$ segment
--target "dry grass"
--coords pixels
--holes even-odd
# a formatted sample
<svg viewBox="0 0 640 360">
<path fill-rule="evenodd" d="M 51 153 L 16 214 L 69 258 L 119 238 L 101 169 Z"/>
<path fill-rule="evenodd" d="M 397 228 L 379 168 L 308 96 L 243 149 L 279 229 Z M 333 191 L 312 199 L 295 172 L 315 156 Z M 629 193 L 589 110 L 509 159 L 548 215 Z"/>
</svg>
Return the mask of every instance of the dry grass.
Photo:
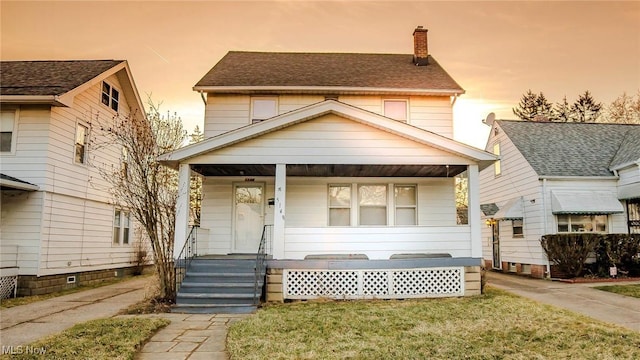
<svg viewBox="0 0 640 360">
<path fill-rule="evenodd" d="M 149 338 L 161 328 L 169 324 L 170 320 L 159 318 L 110 318 L 95 320 L 79 324 L 63 332 L 46 338 L 27 346 L 12 348 L 13 354 L 3 355 L 0 359 L 61 359 L 134 359 L 136 353 Z"/>
<path fill-rule="evenodd" d="M 586 317 L 534 302 L 490 288 L 485 295 L 467 298 L 390 301 L 328 302 L 309 302 L 273 305 L 260 310 L 257 314 L 233 325 L 230 330 L 227 347 L 233 359 L 503 359 L 552 359 L 563 358 L 586 359 L 640 359 L 640 334 L 596 321 Z"/>
<path fill-rule="evenodd" d="M 594 287 L 597 289 L 610 292 L 633 297 L 640 298 L 640 284 L 632 284 L 630 285 L 616 285 L 602 286 Z"/>
</svg>

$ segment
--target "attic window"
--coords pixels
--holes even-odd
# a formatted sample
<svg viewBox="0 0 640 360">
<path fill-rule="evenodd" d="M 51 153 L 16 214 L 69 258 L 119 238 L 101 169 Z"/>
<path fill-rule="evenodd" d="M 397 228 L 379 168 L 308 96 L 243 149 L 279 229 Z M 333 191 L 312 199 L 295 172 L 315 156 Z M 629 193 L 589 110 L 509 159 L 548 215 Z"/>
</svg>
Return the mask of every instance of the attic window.
<svg viewBox="0 0 640 360">
<path fill-rule="evenodd" d="M 268 119 L 277 115 L 277 98 L 265 98 L 261 97 L 259 98 L 253 98 L 251 106 L 252 106 L 252 112 L 251 123 L 256 123 Z"/>
<path fill-rule="evenodd" d="M 102 84 L 102 94 L 101 99 L 103 104 L 117 112 L 119 107 L 119 91 L 104 81 Z"/>
<path fill-rule="evenodd" d="M 383 100 L 384 114 L 385 116 L 403 122 L 407 122 L 407 100 Z"/>
</svg>

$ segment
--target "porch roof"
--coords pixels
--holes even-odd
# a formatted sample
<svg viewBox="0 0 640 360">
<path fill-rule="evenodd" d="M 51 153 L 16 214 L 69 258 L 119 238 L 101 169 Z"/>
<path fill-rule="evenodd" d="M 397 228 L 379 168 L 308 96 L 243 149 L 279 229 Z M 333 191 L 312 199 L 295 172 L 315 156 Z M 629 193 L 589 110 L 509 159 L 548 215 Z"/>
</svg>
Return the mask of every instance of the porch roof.
<svg viewBox="0 0 640 360">
<path fill-rule="evenodd" d="M 286 168 L 287 176 L 333 177 L 349 176 L 350 177 L 450 177 L 458 175 L 466 170 L 466 166 L 462 165 L 365 165 L 332 164 L 330 165 L 319 164 L 287 164 Z M 275 176 L 275 164 L 218 164 L 214 165 L 202 164 L 192 165 L 192 170 L 204 176 Z"/>
<path fill-rule="evenodd" d="M 160 162 L 176 169 L 180 163 L 189 163 L 190 159 L 252 139 L 313 119 L 329 114 L 334 114 L 377 129 L 415 142 L 417 147 L 425 146 L 437 149 L 456 156 L 467 159 L 472 163 L 477 163 L 481 169 L 487 167 L 497 159 L 495 155 L 429 131 L 404 123 L 346 104 L 333 100 L 326 100 L 272 118 L 258 123 L 249 125 L 185 147 L 159 157 Z M 434 164 L 446 168 L 447 164 Z M 322 166 L 323 171 L 326 171 L 326 166 Z M 373 165 L 386 165 L 384 164 L 369 164 Z"/>
</svg>

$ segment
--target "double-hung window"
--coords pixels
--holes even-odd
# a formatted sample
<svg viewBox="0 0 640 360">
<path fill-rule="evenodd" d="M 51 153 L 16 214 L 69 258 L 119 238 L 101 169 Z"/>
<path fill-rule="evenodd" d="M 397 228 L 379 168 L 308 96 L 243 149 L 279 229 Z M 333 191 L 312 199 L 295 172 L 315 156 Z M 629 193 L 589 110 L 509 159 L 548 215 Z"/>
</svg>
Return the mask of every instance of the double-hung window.
<svg viewBox="0 0 640 360">
<path fill-rule="evenodd" d="M 360 185 L 358 188 L 359 220 L 359 225 L 371 226 L 387 224 L 387 185 Z"/>
<path fill-rule="evenodd" d="M 82 124 L 78 123 L 76 127 L 75 148 L 74 155 L 74 159 L 75 163 L 81 164 L 85 164 L 86 160 L 87 146 L 87 142 L 89 130 L 88 127 Z"/>
<path fill-rule="evenodd" d="M 119 91 L 111 85 L 106 82 L 102 82 L 102 89 L 101 100 L 104 105 L 108 107 L 117 112 L 119 108 Z"/>
<path fill-rule="evenodd" d="M 512 222 L 512 233 L 513 237 L 523 237 L 523 220 L 521 219 L 513 219 Z"/>
<path fill-rule="evenodd" d="M 501 174 L 501 162 L 500 160 L 496 160 L 494 163 L 494 172 L 495 176 L 497 176 Z M 501 155 L 500 144 L 501 143 L 495 143 L 493 146 L 493 154 L 499 156 Z"/>
<path fill-rule="evenodd" d="M 407 122 L 408 117 L 407 116 L 407 112 L 408 104 L 407 100 L 383 100 L 384 116 L 403 122 Z"/>
<path fill-rule="evenodd" d="M 397 185 L 394 187 L 395 197 L 395 225 L 417 225 L 417 210 L 416 189 L 416 185 Z"/>
<path fill-rule="evenodd" d="M 256 123 L 268 119 L 277 115 L 277 98 L 256 97 L 252 98 L 251 105 L 251 123 Z"/>
<path fill-rule="evenodd" d="M 351 185 L 329 185 L 329 226 L 351 226 Z"/>
<path fill-rule="evenodd" d="M 0 152 L 12 152 L 15 144 L 15 123 L 16 111 L 12 110 L 2 110 L 0 120 Z"/>
<path fill-rule="evenodd" d="M 116 208 L 114 215 L 113 238 L 113 245 L 125 245 L 129 244 L 130 234 L 130 223 L 131 225 L 130 213 Z"/>
<path fill-rule="evenodd" d="M 557 231 L 561 233 L 590 232 L 599 232 L 603 233 L 607 231 L 607 215 L 588 215 L 566 214 L 557 215 Z"/>
</svg>

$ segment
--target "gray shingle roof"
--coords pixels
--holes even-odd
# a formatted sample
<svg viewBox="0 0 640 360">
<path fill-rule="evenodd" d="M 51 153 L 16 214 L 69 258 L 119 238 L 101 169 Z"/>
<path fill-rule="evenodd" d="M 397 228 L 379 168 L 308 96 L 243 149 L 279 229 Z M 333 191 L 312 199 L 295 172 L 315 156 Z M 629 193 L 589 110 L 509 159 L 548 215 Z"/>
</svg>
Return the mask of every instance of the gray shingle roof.
<svg viewBox="0 0 640 360">
<path fill-rule="evenodd" d="M 539 176 L 613 176 L 610 170 L 614 165 L 640 158 L 640 125 L 577 123 L 529 122 L 521 121 L 497 120 L 500 127 L 530 164 Z"/>
<path fill-rule="evenodd" d="M 460 93 L 465 92 L 437 62 L 433 57 L 429 56 L 429 66 L 414 66 L 412 54 L 317 53 L 242 52 L 233 51 L 226 54 L 196 85 L 196 87 L 256 87 L 263 86 L 286 87 L 346 87 L 400 89 L 425 89 Z"/>
<path fill-rule="evenodd" d="M 73 60 L 69 61 L 0 61 L 0 95 L 61 95 L 79 86 L 124 61 L 125 60 Z"/>
</svg>

